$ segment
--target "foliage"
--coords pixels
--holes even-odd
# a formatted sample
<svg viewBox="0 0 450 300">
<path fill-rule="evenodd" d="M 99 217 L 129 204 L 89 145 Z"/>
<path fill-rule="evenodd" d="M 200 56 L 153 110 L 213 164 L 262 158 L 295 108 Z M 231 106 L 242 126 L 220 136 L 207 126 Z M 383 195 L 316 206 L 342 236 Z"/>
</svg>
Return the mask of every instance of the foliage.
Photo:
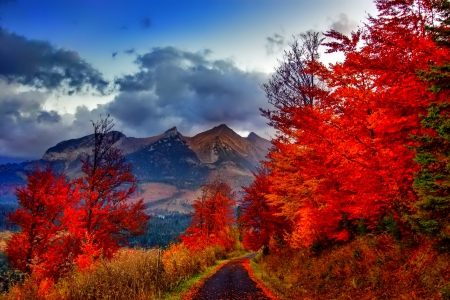
<svg viewBox="0 0 450 300">
<path fill-rule="evenodd" d="M 194 209 L 193 218 L 190 225 L 186 230 L 186 234 L 181 236 L 183 243 L 191 249 L 203 249 L 211 246 L 218 245 L 222 247 L 227 251 L 233 248 L 237 240 L 238 235 L 232 227 L 235 221 L 234 211 L 233 207 L 235 203 L 234 196 L 230 187 L 226 183 L 216 180 L 211 183 L 203 186 L 201 195 L 192 205 Z"/>
<path fill-rule="evenodd" d="M 424 234 L 437 238 L 441 250 L 450 250 L 450 224 L 448 218 L 450 211 L 450 166 L 449 162 L 450 152 L 450 104 L 448 100 L 448 93 L 450 89 L 449 65 L 447 61 L 440 63 L 430 62 L 430 69 L 418 72 L 422 79 L 430 86 L 430 90 L 446 98 L 444 102 L 431 103 L 428 109 L 428 113 L 421 122 L 424 129 L 420 135 L 413 136 L 419 145 L 413 148 L 416 152 L 415 160 L 420 166 L 420 171 L 415 174 L 414 188 L 419 197 L 419 201 L 415 203 L 416 213 L 409 218 L 417 230 Z M 449 50 L 450 46 L 449 40 L 450 8 L 448 1 L 436 1 L 435 5 L 440 22 L 428 28 L 434 40 L 442 49 Z"/>
<path fill-rule="evenodd" d="M 28 182 L 25 187 L 16 189 L 19 207 L 10 217 L 12 224 L 19 227 L 20 231 L 13 234 L 8 243 L 5 251 L 12 267 L 25 273 L 31 277 L 27 282 L 37 288 L 39 293 L 46 293 L 53 283 L 66 274 L 75 266 L 81 269 L 88 268 L 101 257 L 110 258 L 117 250 L 119 246 L 125 244 L 130 236 L 144 233 L 149 218 L 144 212 L 145 207 L 141 200 L 131 204 L 127 202 L 130 195 L 134 190 L 135 180 L 131 173 L 131 166 L 124 163 L 124 156 L 113 146 L 117 140 L 116 135 L 110 132 L 112 128 L 112 122 L 107 118 L 94 123 L 94 145 L 93 154 L 82 159 L 85 177 L 70 183 L 63 174 L 58 174 L 49 166 L 43 170 L 35 169 L 27 175 Z"/>
<path fill-rule="evenodd" d="M 277 207 L 269 204 L 265 194 L 269 193 L 270 182 L 268 176 L 269 170 L 260 167 L 254 175 L 255 179 L 249 187 L 244 187 L 245 194 L 241 205 L 243 213 L 239 220 L 242 224 L 243 230 L 244 244 L 246 248 L 253 250 L 257 250 L 264 246 L 267 247 L 271 238 L 282 241 L 285 230 L 290 230 L 290 222 L 284 218 L 278 215 L 281 210 Z"/>
<path fill-rule="evenodd" d="M 18 270 L 14 270 L 10 268 L 9 263 L 9 261 L 6 254 L 2 252 L 0 252 L 0 292 L 4 292 L 8 290 L 10 287 L 21 282 L 25 279 L 24 273 Z"/>
<path fill-rule="evenodd" d="M 205 248 L 201 251 L 190 250 L 182 244 L 172 244 L 167 250 L 151 249 L 120 249 L 110 260 L 101 259 L 87 270 L 75 270 L 56 284 L 47 288 L 44 295 L 44 299 L 72 300 L 83 299 L 152 299 L 159 298 L 167 292 L 175 289 L 182 283 L 192 278 L 215 264 L 216 260 L 225 258 L 224 249 L 218 246 Z M 16 285 L 5 297 L 9 299 L 41 299 L 39 293 L 43 295 L 42 290 L 36 282 L 30 277 L 22 284 Z"/>
<path fill-rule="evenodd" d="M 17 204 L 9 203 L 0 203 L 0 231 L 8 230 L 11 231 L 16 231 L 18 230 L 17 226 L 14 226 L 9 220 L 9 215 L 14 212 L 17 208 Z"/>
<path fill-rule="evenodd" d="M 107 118 L 94 123 L 94 147 L 91 155 L 87 155 L 81 159 L 84 177 L 76 181 L 81 193 L 81 200 L 77 205 L 77 216 L 76 225 L 73 229 L 82 239 L 78 249 L 83 253 L 83 243 L 90 242 L 94 248 L 99 249 L 104 257 L 112 257 L 120 245 L 126 244 L 129 237 L 145 233 L 148 217 L 144 212 L 146 208 L 142 199 L 134 203 L 129 203 L 128 199 L 135 190 L 136 186 L 136 180 L 131 172 L 132 168 L 131 164 L 126 164 L 124 156 L 119 149 L 114 146 L 121 136 L 118 132 L 112 131 L 113 125 L 112 120 Z M 93 253 L 85 253 L 89 256 Z M 90 248 L 87 244 L 85 249 Z"/>
<path fill-rule="evenodd" d="M 32 274 L 38 278 L 50 278 L 55 281 L 67 270 L 69 261 L 71 257 L 70 248 L 72 241 L 72 236 L 68 231 L 68 227 L 64 219 L 67 214 L 72 214 L 75 202 L 78 198 L 78 191 L 67 180 L 64 176 L 56 174 L 48 167 L 42 171 L 38 169 L 28 175 L 28 182 L 26 187 L 17 189 L 18 202 L 20 207 L 10 217 L 11 222 L 20 227 L 21 231 L 13 234 L 5 250 L 12 267 L 28 274 Z"/>
<path fill-rule="evenodd" d="M 317 33 L 307 33 L 302 38 L 303 45 L 294 44 L 270 81 L 263 87 L 274 109 L 261 111 L 278 132 L 267 160 L 269 190 L 263 194 L 268 204 L 278 211 L 274 215 L 292 222 L 292 229 L 286 229 L 285 239 L 293 248 L 347 241 L 360 232 L 358 225 L 364 222 L 365 231 L 375 230 L 385 217 L 394 218 L 398 237 L 412 232 L 409 224 L 402 216 L 414 210 L 413 203 L 418 200 L 413 188 L 414 173 L 419 170 L 410 147 L 417 143 L 410 137 L 422 131 L 419 115 L 425 112 L 430 102 L 442 102 L 446 95 L 433 93 L 427 89 L 427 85 L 417 74 L 417 70 L 427 70 L 431 60 L 437 65 L 450 59 L 450 52 L 445 48 L 437 46 L 426 26 L 435 20 L 433 1 L 424 0 L 396 1 L 375 1 L 379 12 L 377 16 L 369 16 L 367 23 L 347 36 L 333 30 L 326 33 L 327 42 L 323 44 Z M 327 47 L 327 53 L 340 52 L 344 55 L 344 60 L 327 66 L 320 62 L 318 54 L 321 46 Z"/>
<path fill-rule="evenodd" d="M 143 248 L 158 247 L 165 248 L 171 243 L 178 242 L 180 234 L 184 234 L 193 217 L 187 214 L 171 213 L 163 215 L 154 214 L 148 222 L 148 229 L 145 234 L 131 238 L 129 241 L 130 246 Z"/>
<path fill-rule="evenodd" d="M 263 200 L 274 210 L 272 217 L 281 217 L 292 222 L 292 227 L 285 229 L 284 239 L 290 247 L 277 247 L 278 241 L 272 237 L 269 241 L 270 255 L 263 255 L 259 261 L 265 280 L 287 299 L 426 299 L 448 298 L 449 282 L 448 253 L 439 253 L 433 247 L 433 242 L 414 230 L 436 237 L 442 242 L 449 241 L 448 205 L 449 197 L 449 82 L 448 78 L 450 6 L 447 0 L 377 0 L 378 16 L 369 16 L 366 23 L 348 36 L 332 30 L 324 34 L 328 39 L 324 45 L 328 53 L 342 52 L 345 60 L 325 66 L 316 56 L 297 56 L 298 50 L 308 46 L 304 38 L 302 47 L 294 44 L 270 82 L 263 87 L 274 109 L 261 112 L 278 132 L 265 164 L 267 168 L 267 187 L 246 193 L 264 197 L 248 197 L 249 208 Z M 268 231 L 270 222 L 260 222 L 263 228 Z M 286 72 L 285 68 L 294 68 L 297 72 Z M 315 78 L 308 82 L 300 78 Z M 408 215 L 414 227 L 406 220 Z M 428 109 L 428 116 L 421 117 Z"/>
<path fill-rule="evenodd" d="M 447 219 L 450 212 L 450 165 L 449 161 L 450 155 L 450 103 L 435 104 L 431 105 L 428 111 L 428 115 L 423 119 L 422 123 L 425 128 L 431 130 L 428 134 L 414 137 L 420 144 L 415 148 L 416 154 L 415 160 L 421 165 L 421 170 L 417 174 L 414 183 L 415 189 L 419 196 L 420 200 L 416 202 L 417 212 L 411 218 L 417 229 L 422 233 L 436 237 L 440 240 L 442 246 L 446 245 L 450 245 L 450 221 Z"/>
</svg>

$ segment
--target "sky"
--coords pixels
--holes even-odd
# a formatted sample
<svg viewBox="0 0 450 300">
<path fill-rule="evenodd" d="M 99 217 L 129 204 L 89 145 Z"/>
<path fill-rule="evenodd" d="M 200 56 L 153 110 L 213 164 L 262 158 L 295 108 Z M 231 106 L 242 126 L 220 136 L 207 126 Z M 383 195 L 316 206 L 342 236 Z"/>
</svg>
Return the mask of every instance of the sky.
<svg viewBox="0 0 450 300">
<path fill-rule="evenodd" d="M 368 14 L 377 15 L 374 3 L 370 0 L 170 0 L 0 0 L 0 162 L 40 158 L 48 148 L 61 141 L 84 136 L 92 133 L 91 121 L 110 115 L 114 121 L 116 129 L 128 136 L 145 137 L 157 135 L 174 126 L 184 135 L 190 136 L 224 123 L 243 136 L 253 131 L 268 140 L 274 133 L 260 113 L 259 108 L 271 109 L 261 85 L 269 80 L 286 50 L 298 35 L 309 30 L 323 32 L 332 29 L 348 34 L 366 21 Z M 340 56 L 323 54 L 322 59 L 326 64 L 338 60 Z"/>
</svg>

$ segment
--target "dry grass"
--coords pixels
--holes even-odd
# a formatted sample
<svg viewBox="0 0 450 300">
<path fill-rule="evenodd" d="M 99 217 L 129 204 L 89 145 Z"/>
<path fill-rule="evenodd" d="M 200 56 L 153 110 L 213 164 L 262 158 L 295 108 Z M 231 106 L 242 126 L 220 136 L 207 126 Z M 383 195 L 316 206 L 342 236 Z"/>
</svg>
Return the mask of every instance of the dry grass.
<svg viewBox="0 0 450 300">
<path fill-rule="evenodd" d="M 399 246 L 390 235 L 382 235 L 361 237 L 345 245 L 337 245 L 318 254 L 303 250 L 282 250 L 278 253 L 256 258 L 257 266 L 253 265 L 256 276 L 271 288 L 283 299 L 450 299 L 450 254 L 438 253 L 424 240 L 420 241 L 419 246 Z"/>
<path fill-rule="evenodd" d="M 157 299 L 176 289 L 179 285 L 191 279 L 198 274 L 203 272 L 215 264 L 217 260 L 226 258 L 226 254 L 221 247 L 212 247 L 199 251 L 194 252 L 188 249 L 181 244 L 176 244 L 163 251 L 156 249 L 126 249 L 119 251 L 112 260 L 102 260 L 88 270 L 82 271 L 75 271 L 67 277 L 60 280 L 56 285 L 45 287 L 33 282 L 32 278 L 28 278 L 22 285 L 18 285 L 11 289 L 9 294 L 1 295 L 0 299 L 47 299 L 70 300 L 101 299 Z"/>
</svg>

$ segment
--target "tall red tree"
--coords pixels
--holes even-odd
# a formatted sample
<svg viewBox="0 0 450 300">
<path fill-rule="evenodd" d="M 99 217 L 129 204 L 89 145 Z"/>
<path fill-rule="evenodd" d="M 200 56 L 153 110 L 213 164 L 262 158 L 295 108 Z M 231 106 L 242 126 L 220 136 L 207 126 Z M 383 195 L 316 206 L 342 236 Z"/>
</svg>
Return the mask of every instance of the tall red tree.
<svg viewBox="0 0 450 300">
<path fill-rule="evenodd" d="M 271 184 L 269 178 L 269 170 L 263 167 L 258 169 L 254 176 L 254 180 L 249 187 L 244 187 L 245 194 L 241 204 L 242 211 L 242 215 L 239 220 L 241 222 L 243 230 L 243 243 L 246 248 L 253 250 L 257 250 L 264 246 L 268 246 L 271 239 L 282 241 L 285 233 L 291 231 L 291 222 L 284 217 L 280 215 L 281 210 L 277 207 L 269 204 L 266 197 L 269 193 L 269 188 Z"/>
<path fill-rule="evenodd" d="M 429 103 L 442 101 L 442 95 L 433 95 L 417 75 L 417 70 L 427 70 L 429 64 L 448 61 L 450 57 L 448 50 L 436 47 L 425 27 L 435 21 L 432 0 L 380 0 L 375 2 L 379 10 L 378 17 L 369 17 L 368 23 L 348 37 L 334 31 L 327 32 L 326 36 L 334 40 L 326 44 L 330 52 L 343 52 L 345 60 L 326 67 L 316 60 L 305 61 L 307 66 L 298 71 L 315 76 L 321 85 L 299 87 L 300 94 L 304 94 L 315 100 L 311 105 L 304 105 L 302 98 L 276 100 L 275 110 L 263 113 L 280 133 L 269 156 L 268 167 L 272 170 L 270 193 L 267 197 L 270 203 L 280 207 L 283 216 L 295 222 L 291 241 L 294 246 L 308 245 L 319 238 L 345 240 L 350 236 L 347 224 L 363 221 L 370 227 L 375 227 L 385 215 L 391 215 L 399 222 L 403 222 L 400 215 L 411 208 L 416 197 L 412 187 L 413 173 L 418 170 L 413 160 L 414 153 L 407 146 L 414 145 L 410 135 L 418 133 L 421 129 L 419 115 L 424 113 Z M 279 90 L 273 88 L 272 93 L 278 95 Z"/>
<path fill-rule="evenodd" d="M 235 221 L 234 208 L 235 203 L 234 194 L 230 186 L 223 182 L 216 180 L 202 187 L 202 194 L 192 205 L 194 209 L 193 218 L 190 225 L 186 230 L 186 234 L 181 236 L 182 242 L 192 249 L 202 249 L 211 246 L 217 245 L 221 246 L 226 250 L 230 250 L 236 242 L 236 238 L 232 228 Z"/>
<path fill-rule="evenodd" d="M 18 225 L 21 229 L 8 243 L 6 251 L 13 267 L 30 274 L 35 274 L 38 280 L 48 278 L 55 281 L 75 263 L 82 268 L 87 267 L 102 255 L 107 258 L 111 257 L 120 246 L 126 244 L 129 236 L 145 233 L 149 216 L 144 212 L 145 208 L 142 199 L 134 203 L 127 202 L 135 187 L 135 179 L 131 173 L 131 165 L 125 163 L 125 158 L 114 145 L 120 137 L 117 132 L 110 132 L 113 126 L 112 121 L 107 118 L 94 123 L 94 146 L 92 155 L 88 155 L 82 160 L 85 177 L 69 183 L 63 175 L 55 173 L 50 167 L 43 171 L 37 170 L 28 175 L 28 182 L 26 188 L 20 188 L 16 191 L 20 207 L 10 218 L 13 224 Z"/>
<path fill-rule="evenodd" d="M 108 117 L 93 124 L 94 130 L 94 147 L 91 154 L 82 158 L 82 170 L 84 177 L 76 181 L 79 187 L 82 200 L 78 203 L 77 226 L 73 229 L 81 239 L 78 250 L 80 254 L 80 264 L 85 264 L 93 257 L 97 256 L 101 253 L 104 257 L 110 257 L 115 253 L 119 246 L 126 244 L 129 237 L 145 233 L 149 216 L 144 212 L 146 208 L 142 199 L 134 203 L 129 202 L 130 195 L 136 190 L 136 180 L 132 173 L 132 165 L 125 163 L 125 158 L 120 149 L 114 146 L 122 136 L 118 131 L 112 131 L 114 125 Z"/>
<path fill-rule="evenodd" d="M 11 222 L 19 227 L 20 231 L 13 234 L 11 239 L 8 243 L 5 251 L 13 268 L 18 269 L 28 274 L 32 274 L 38 278 L 49 278 L 56 280 L 67 270 L 70 259 L 70 248 L 72 239 L 63 216 L 73 213 L 73 206 L 79 199 L 79 194 L 62 174 L 55 174 L 52 168 L 48 167 L 43 170 L 36 169 L 27 175 L 28 183 L 24 188 L 17 188 L 17 197 L 20 208 L 10 215 Z"/>
</svg>

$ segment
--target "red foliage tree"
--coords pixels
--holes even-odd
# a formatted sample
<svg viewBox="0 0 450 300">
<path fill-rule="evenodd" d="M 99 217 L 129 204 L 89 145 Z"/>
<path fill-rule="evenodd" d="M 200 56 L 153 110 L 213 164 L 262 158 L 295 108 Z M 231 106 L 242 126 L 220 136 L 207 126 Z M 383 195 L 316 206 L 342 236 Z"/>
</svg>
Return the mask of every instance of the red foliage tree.
<svg viewBox="0 0 450 300">
<path fill-rule="evenodd" d="M 5 251 L 8 256 L 11 266 L 28 274 L 33 274 L 36 278 L 56 280 L 68 270 L 71 254 L 70 248 L 72 239 L 63 216 L 72 213 L 73 206 L 79 199 L 78 191 L 68 182 L 64 175 L 55 173 L 52 168 L 48 167 L 43 170 L 36 169 L 27 175 L 28 183 L 24 188 L 17 188 L 17 196 L 20 207 L 10 217 L 11 222 L 19 227 L 20 231 L 13 234 L 11 239 L 8 243 Z"/>
<path fill-rule="evenodd" d="M 243 230 L 243 244 L 248 249 L 257 250 L 264 246 L 268 246 L 271 239 L 282 241 L 285 233 L 290 232 L 291 222 L 284 217 L 280 215 L 281 210 L 276 206 L 269 204 L 266 196 L 270 193 L 269 188 L 271 184 L 269 178 L 269 169 L 260 167 L 254 175 L 255 179 L 249 187 L 244 187 L 245 194 L 241 205 L 242 211 L 242 215 L 239 220 L 241 222 Z"/>
<path fill-rule="evenodd" d="M 414 153 L 407 147 L 415 143 L 409 136 L 421 131 L 419 115 L 424 113 L 430 102 L 442 102 L 445 95 L 433 95 L 417 75 L 417 70 L 427 70 L 430 63 L 441 63 L 450 59 L 449 50 L 436 47 L 426 29 L 426 25 L 435 21 L 432 0 L 400 0 L 388 1 L 380 0 L 376 2 L 379 12 L 378 17 L 370 17 L 367 25 L 347 37 L 333 30 L 325 35 L 333 40 L 326 44 L 330 52 L 343 52 L 345 60 L 326 67 L 317 60 L 305 58 L 304 66 L 299 72 L 316 76 L 318 85 L 299 85 L 297 94 L 302 95 L 287 99 L 276 89 L 272 89 L 269 100 L 274 102 L 275 110 L 262 112 L 279 132 L 267 166 L 271 169 L 269 203 L 280 208 L 282 215 L 295 223 L 291 236 L 291 242 L 293 246 L 309 245 L 318 239 L 347 240 L 352 233 L 348 225 L 363 221 L 369 228 L 373 228 L 388 214 L 406 226 L 400 215 L 411 209 L 416 197 L 412 187 L 413 175 L 418 166 L 413 162 Z M 314 101 L 305 105 L 304 94 Z"/>
<path fill-rule="evenodd" d="M 233 199 L 234 195 L 229 185 L 216 179 L 215 181 L 202 187 L 202 194 L 192 205 L 194 209 L 193 218 L 190 225 L 186 230 L 186 234 L 181 236 L 183 243 L 191 249 L 203 249 L 209 246 L 217 245 L 222 246 L 225 250 L 229 250 L 234 246 L 236 239 L 232 227 L 235 220 L 234 210 L 235 200 Z"/>
<path fill-rule="evenodd" d="M 125 157 L 115 145 L 121 137 L 120 133 L 112 130 L 114 126 L 111 119 L 107 118 L 94 123 L 94 147 L 91 155 L 86 155 L 82 160 L 82 170 L 84 177 L 76 181 L 79 187 L 82 200 L 78 203 L 77 224 L 74 229 L 80 239 L 77 250 L 79 257 L 80 264 L 87 265 L 86 260 L 97 257 L 100 253 L 105 257 L 109 258 L 115 253 L 119 246 L 126 244 L 128 237 L 145 233 L 149 216 L 144 212 L 146 208 L 142 199 L 134 203 L 127 202 L 130 196 L 136 189 L 136 178 L 131 174 L 132 166 L 125 163 Z"/>
<path fill-rule="evenodd" d="M 52 282 L 56 280 L 75 263 L 80 268 L 89 267 L 99 256 L 110 258 L 121 245 L 126 244 L 128 237 L 144 233 L 149 217 L 144 211 L 143 199 L 131 204 L 127 201 L 135 188 L 135 179 L 131 173 L 131 165 L 125 163 L 125 158 L 114 145 L 120 137 L 117 132 L 110 132 L 113 126 L 112 121 L 107 118 L 94 123 L 94 146 L 92 155 L 88 155 L 82 159 L 82 167 L 85 177 L 69 183 L 62 174 L 55 174 L 51 168 L 47 168 L 43 171 L 36 170 L 28 175 L 27 187 L 16 189 L 20 207 L 10 218 L 13 223 L 21 228 L 20 233 L 15 233 L 7 245 L 6 252 L 13 267 L 33 275 L 37 282 L 48 279 Z"/>
</svg>

